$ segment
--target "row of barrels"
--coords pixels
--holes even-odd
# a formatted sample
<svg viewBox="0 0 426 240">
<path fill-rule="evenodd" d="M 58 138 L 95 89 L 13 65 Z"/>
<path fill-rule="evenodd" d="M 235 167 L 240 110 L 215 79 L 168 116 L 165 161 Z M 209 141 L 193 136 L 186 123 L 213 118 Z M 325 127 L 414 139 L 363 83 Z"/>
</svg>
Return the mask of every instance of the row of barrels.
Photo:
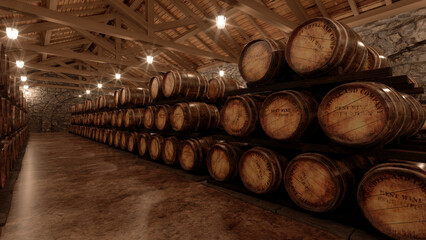
<svg viewBox="0 0 426 240">
<path fill-rule="evenodd" d="M 267 96 L 250 94 L 229 97 L 220 111 L 215 106 L 200 102 L 178 103 L 173 106 L 165 105 L 150 106 L 146 108 L 128 109 L 75 115 L 71 116 L 71 123 L 109 127 L 142 128 L 150 129 L 199 132 L 215 129 L 220 125 L 230 136 L 245 137 L 258 133 L 262 130 L 268 136 L 276 140 L 287 141 L 304 138 L 311 137 L 321 129 L 330 139 L 342 145 L 354 147 L 367 147 L 389 143 L 401 137 L 407 138 L 413 136 L 423 128 L 426 118 L 425 110 L 418 100 L 409 95 L 398 92 L 384 84 L 371 82 L 356 82 L 341 85 L 331 90 L 324 98 L 306 91 L 285 90 L 273 93 Z"/>
<path fill-rule="evenodd" d="M 188 100 L 192 100 L 206 98 L 212 101 L 223 99 L 225 97 L 225 93 L 237 89 L 244 88 L 245 84 L 231 78 L 218 77 L 211 79 L 208 81 L 197 72 L 179 71 L 171 71 L 166 74 L 167 78 L 163 78 L 162 76 L 156 76 L 151 79 L 149 86 L 149 90 L 145 88 L 123 88 L 115 91 L 113 95 L 106 95 L 100 96 L 93 100 L 87 100 L 83 103 L 78 104 L 71 107 L 70 111 L 72 114 L 77 113 L 82 113 L 108 110 L 125 107 L 143 107 L 152 102 L 163 99 L 164 95 L 159 88 L 160 86 L 164 86 L 163 79 L 167 79 L 166 83 L 171 83 L 173 78 L 173 84 L 177 84 L 179 88 L 174 94 L 167 97 L 184 97 Z M 196 75 L 198 79 L 203 79 L 207 82 L 201 87 L 191 87 Z M 197 83 L 205 82 L 197 80 Z"/>
<path fill-rule="evenodd" d="M 93 125 L 107 127 L 115 127 L 136 128 L 157 129 L 163 131 L 171 130 L 178 131 L 190 131 L 197 132 L 215 129 L 219 126 L 219 122 L 220 116 L 219 111 L 216 106 L 200 102 L 189 102 L 185 103 L 178 103 L 172 106 L 166 104 L 164 105 L 151 106 L 144 108 L 133 108 L 110 111 L 72 115 L 70 120 L 72 124 L 76 124 Z"/>
<path fill-rule="evenodd" d="M 182 140 L 175 137 L 166 137 L 156 134 L 129 132 L 74 125 L 70 127 L 71 132 L 120 149 L 138 153 L 142 156 L 146 156 L 156 161 L 162 161 L 169 165 L 180 165 L 184 170 L 200 172 L 207 169 L 212 178 L 218 181 L 229 181 L 239 176 L 245 187 L 252 192 L 259 194 L 268 194 L 279 190 L 282 185 L 290 197 L 299 207 L 312 212 L 330 212 L 342 206 L 351 204 L 356 195 L 360 206 L 369 221 L 377 228 L 391 237 L 417 239 L 426 236 L 421 224 L 425 220 L 420 210 L 424 207 L 422 201 L 425 196 L 424 185 L 425 169 L 424 165 L 407 162 L 395 162 L 378 164 L 375 158 L 358 155 L 343 158 L 330 156 L 318 153 L 305 153 L 298 155 L 291 160 L 276 151 L 262 147 L 255 147 L 251 148 L 246 145 L 228 143 L 223 141 L 215 141 L 208 137 Z M 414 224 L 403 227 L 398 224 L 389 224 L 389 222 L 403 224 L 408 221 Z"/>
<path fill-rule="evenodd" d="M 386 144 L 400 137 L 411 137 L 421 130 L 424 125 L 426 118 L 425 110 L 418 100 L 409 95 L 398 92 L 384 84 L 371 82 L 356 82 L 341 85 L 333 89 L 322 98 L 315 94 L 304 91 L 285 90 L 273 93 L 266 97 L 261 95 L 245 95 L 229 97 L 222 108 L 220 118 L 221 125 L 229 135 L 241 137 L 246 137 L 253 133 L 257 133 L 260 128 L 271 138 L 279 140 L 286 141 L 313 136 L 319 125 L 324 133 L 332 140 L 340 144 L 353 147 L 367 147 L 379 144 Z"/>
<path fill-rule="evenodd" d="M 0 149 L 0 188 L 4 188 L 6 181 L 10 174 L 10 172 L 14 167 L 20 153 L 24 148 L 28 137 L 29 131 L 28 126 L 26 126 L 14 132 L 2 139 L 1 138 L 0 144 L 1 148 Z"/>
<path fill-rule="evenodd" d="M 359 35 L 354 32 L 350 27 L 338 21 L 328 18 L 313 18 L 303 23 L 293 30 L 288 40 L 258 39 L 250 42 L 246 44 L 241 53 L 238 66 L 241 75 L 248 84 L 253 85 L 260 85 L 278 81 L 287 81 L 292 79 L 293 72 L 304 77 L 317 77 L 331 73 L 348 73 L 376 69 L 390 66 L 389 62 L 386 57 L 380 55 L 377 50 L 364 44 Z"/>
<path fill-rule="evenodd" d="M 28 115 L 28 113 L 24 111 L 16 105 L 12 103 L 9 99 L 4 98 L 0 98 L 0 138 L 7 135 L 20 128 L 27 124 L 29 120 Z"/>
</svg>

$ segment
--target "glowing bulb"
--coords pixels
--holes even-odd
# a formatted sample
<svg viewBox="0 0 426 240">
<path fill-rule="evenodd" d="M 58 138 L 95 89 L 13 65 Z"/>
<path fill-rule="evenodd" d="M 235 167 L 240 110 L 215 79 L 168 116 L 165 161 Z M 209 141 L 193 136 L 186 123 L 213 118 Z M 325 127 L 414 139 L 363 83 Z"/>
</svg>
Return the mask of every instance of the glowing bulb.
<svg viewBox="0 0 426 240">
<path fill-rule="evenodd" d="M 121 74 L 120 73 L 116 73 L 115 75 L 115 79 L 119 80 L 121 78 Z"/>
<path fill-rule="evenodd" d="M 97 86 L 98 88 L 102 88 L 102 84 L 100 83 L 98 83 Z"/>
<path fill-rule="evenodd" d="M 148 64 L 152 64 L 153 62 L 153 56 L 148 55 L 147 58 L 147 62 Z"/>
<path fill-rule="evenodd" d="M 220 70 L 219 72 L 219 76 L 223 77 L 225 74 L 223 70 Z"/>
<path fill-rule="evenodd" d="M 27 80 L 27 76 L 21 76 L 21 80 L 22 82 L 26 82 Z"/>
<path fill-rule="evenodd" d="M 24 85 L 24 89 L 26 90 L 30 87 L 28 85 Z"/>
<path fill-rule="evenodd" d="M 29 95 L 31 93 L 28 91 L 23 92 L 27 95 Z"/>
<path fill-rule="evenodd" d="M 19 68 L 23 68 L 24 66 L 24 61 L 18 60 L 16 62 L 16 66 Z"/>
<path fill-rule="evenodd" d="M 224 29 L 226 25 L 226 17 L 222 15 L 220 15 L 216 17 L 216 25 L 218 29 Z"/>
<path fill-rule="evenodd" d="M 7 29 L 6 27 L 6 33 L 8 38 L 13 40 L 16 39 L 17 39 L 19 32 L 17 29 L 8 27 Z"/>
<path fill-rule="evenodd" d="M 83 95 L 78 95 L 79 98 L 83 97 L 81 96 Z"/>
<path fill-rule="evenodd" d="M 90 90 L 86 90 L 86 94 L 90 94 L 92 92 Z"/>
</svg>

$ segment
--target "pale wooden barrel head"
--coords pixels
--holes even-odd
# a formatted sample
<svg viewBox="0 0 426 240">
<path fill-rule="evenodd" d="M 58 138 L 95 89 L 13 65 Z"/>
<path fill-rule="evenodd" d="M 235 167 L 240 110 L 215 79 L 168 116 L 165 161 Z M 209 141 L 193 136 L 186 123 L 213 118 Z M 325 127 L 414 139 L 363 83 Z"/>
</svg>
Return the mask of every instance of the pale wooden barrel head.
<svg viewBox="0 0 426 240">
<path fill-rule="evenodd" d="M 153 137 L 151 140 L 149 147 L 149 153 L 151 158 L 154 159 L 158 159 L 158 158 L 161 153 L 161 144 L 158 139 L 159 138 Z"/>
<path fill-rule="evenodd" d="M 267 42 L 260 40 L 256 40 L 246 45 L 240 57 L 240 61 L 239 68 L 240 72 L 244 79 L 248 82 L 255 82 L 264 77 L 268 71 L 272 60 L 271 48 Z"/>
<path fill-rule="evenodd" d="M 322 68 L 334 57 L 334 53 L 336 49 L 339 34 L 338 31 L 329 20 L 322 18 L 318 18 L 307 22 L 306 22 L 294 30 L 287 44 L 286 55 L 287 61 L 293 70 L 298 73 L 304 75 L 309 75 L 309 73 Z"/>
<path fill-rule="evenodd" d="M 163 158 L 163 159 L 166 163 L 173 164 L 175 160 L 178 149 L 176 149 L 175 145 L 172 140 L 169 139 L 165 139 L 163 153 L 164 151 Z"/>
<path fill-rule="evenodd" d="M 239 171 L 241 179 L 245 187 L 251 191 L 255 193 L 262 194 L 268 191 L 273 183 L 275 174 L 274 169 L 270 161 L 267 156 L 261 153 L 253 151 L 249 151 L 244 153 L 240 160 L 239 165 Z"/>
<path fill-rule="evenodd" d="M 208 169 L 210 174 L 215 180 L 219 181 L 223 181 L 229 176 L 231 168 L 230 161 L 230 157 L 226 151 L 220 147 L 218 146 L 214 146 L 209 152 L 207 157 L 207 161 Z"/>
<path fill-rule="evenodd" d="M 115 147 L 119 147 L 120 145 L 120 138 L 121 134 L 120 132 L 116 132 L 114 138 L 114 145 Z"/>
<path fill-rule="evenodd" d="M 247 104 L 243 102 L 238 99 L 233 99 L 228 101 L 222 110 L 223 112 L 221 115 L 221 120 L 222 125 L 228 134 L 237 136 L 242 135 L 250 124 L 250 120 L 253 116 L 250 116 L 250 108 Z"/>
<path fill-rule="evenodd" d="M 209 81 L 207 94 L 207 98 L 209 99 L 213 99 L 217 98 L 220 92 L 220 87 L 219 80 L 217 79 L 212 79 L 210 80 Z"/>
<path fill-rule="evenodd" d="M 173 73 L 169 72 L 165 74 L 163 82 L 163 93 L 165 97 L 170 97 L 172 94 L 174 89 L 175 79 Z"/>
<path fill-rule="evenodd" d="M 334 206 L 338 197 L 338 183 L 332 175 L 331 169 L 323 163 L 314 158 L 301 154 L 290 162 L 286 169 L 284 176 L 284 183 L 288 193 L 294 202 L 299 206 L 307 210 L 315 212 L 323 212 L 328 210 Z"/>
<path fill-rule="evenodd" d="M 134 134 L 130 134 L 128 138 L 128 142 L 127 149 L 129 152 L 133 152 L 135 144 L 136 138 L 135 140 L 135 136 Z"/>
<path fill-rule="evenodd" d="M 300 104 L 291 95 L 283 93 L 278 93 L 270 96 L 266 99 L 260 111 L 260 119 L 262 127 L 266 134 L 271 137 L 275 139 L 283 140 L 288 139 L 293 137 L 301 122 L 302 116 L 302 111 Z"/>
<path fill-rule="evenodd" d="M 366 145 L 376 139 L 378 135 L 382 134 L 388 123 L 387 118 L 389 111 L 386 101 L 380 96 L 378 92 L 371 88 L 360 84 L 356 83 L 354 84 L 344 84 L 330 91 L 324 98 L 320 105 L 318 113 L 318 119 L 321 126 L 328 137 L 339 143 L 347 145 Z"/>
<path fill-rule="evenodd" d="M 145 155 L 147 151 L 148 146 L 148 142 L 147 142 L 145 137 L 140 137 L 139 144 L 139 151 L 140 155 Z"/>
<path fill-rule="evenodd" d="M 182 107 L 178 105 L 174 107 L 172 111 L 172 119 L 171 123 L 172 127 L 175 131 L 178 131 L 182 129 L 185 121 L 184 111 Z"/>
<path fill-rule="evenodd" d="M 147 129 L 148 128 L 150 127 L 153 120 L 154 120 L 153 111 L 152 111 L 148 109 L 147 108 L 144 114 L 144 125 Z"/>
<path fill-rule="evenodd" d="M 128 111 L 127 109 L 124 115 L 124 125 L 125 127 L 129 127 L 130 125 L 131 115 L 133 116 L 134 113 L 132 109 L 128 109 Z"/>
<path fill-rule="evenodd" d="M 150 86 L 150 92 L 152 99 L 156 99 L 158 95 L 160 84 L 158 81 L 159 81 L 157 77 L 156 77 L 152 79 Z"/>
<path fill-rule="evenodd" d="M 122 150 L 127 149 L 128 140 L 128 136 L 127 133 L 122 133 L 121 136 L 121 142 L 120 147 Z"/>
<path fill-rule="evenodd" d="M 364 214 L 373 226 L 390 237 L 398 239 L 426 239 L 426 229 L 425 225 L 426 219 L 425 208 L 426 192 L 424 171 L 418 171 L 397 167 L 377 167 L 365 175 L 360 184 L 358 191 L 358 202 Z"/>
<path fill-rule="evenodd" d="M 159 108 L 158 112 L 156 113 L 155 122 L 157 129 L 161 130 L 164 129 L 167 123 L 167 111 L 166 113 L 165 108 Z"/>
<path fill-rule="evenodd" d="M 182 168 L 188 171 L 192 170 L 193 167 L 195 163 L 195 154 L 194 150 L 191 145 L 192 144 L 187 143 L 183 143 L 180 154 L 179 155 L 179 160 Z"/>
<path fill-rule="evenodd" d="M 117 127 L 119 127 L 123 126 L 124 111 L 119 111 L 117 117 Z"/>
</svg>

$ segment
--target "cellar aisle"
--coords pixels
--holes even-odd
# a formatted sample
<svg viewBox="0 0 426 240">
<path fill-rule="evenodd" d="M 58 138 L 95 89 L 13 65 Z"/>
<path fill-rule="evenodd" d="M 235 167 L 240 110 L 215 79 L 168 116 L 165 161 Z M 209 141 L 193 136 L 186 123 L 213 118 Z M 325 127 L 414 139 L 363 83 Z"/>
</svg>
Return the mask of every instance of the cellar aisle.
<svg viewBox="0 0 426 240">
<path fill-rule="evenodd" d="M 23 166 L 15 187 L 11 210 L 1 238 L 5 240 L 36 239 L 218 239 L 338 239 L 335 235 L 313 227 L 270 212 L 244 202 L 200 183 L 188 179 L 140 160 L 137 156 L 105 146 L 83 138 L 66 133 L 32 133 L 23 161 Z"/>
</svg>

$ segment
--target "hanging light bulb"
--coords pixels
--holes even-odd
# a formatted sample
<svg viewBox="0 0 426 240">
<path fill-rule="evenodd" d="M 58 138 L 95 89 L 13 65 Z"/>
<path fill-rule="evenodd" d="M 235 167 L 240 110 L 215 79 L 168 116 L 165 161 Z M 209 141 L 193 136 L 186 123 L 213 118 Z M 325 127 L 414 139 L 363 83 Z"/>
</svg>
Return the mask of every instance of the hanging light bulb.
<svg viewBox="0 0 426 240">
<path fill-rule="evenodd" d="M 100 83 L 98 83 L 97 86 L 98 88 L 102 88 L 102 84 Z"/>
<path fill-rule="evenodd" d="M 224 15 L 220 15 L 216 17 L 216 25 L 218 29 L 224 29 L 226 25 L 226 17 Z"/>
<path fill-rule="evenodd" d="M 24 89 L 26 90 L 30 87 L 28 85 L 24 85 Z"/>
<path fill-rule="evenodd" d="M 115 75 L 115 79 L 119 80 L 121 78 L 121 74 L 120 73 L 116 73 Z"/>
<path fill-rule="evenodd" d="M 6 30 L 6 34 L 9 39 L 13 39 L 11 40 L 17 39 L 19 32 L 17 29 L 9 27 L 7 27 Z"/>
<path fill-rule="evenodd" d="M 26 82 L 27 80 L 27 76 L 21 76 L 21 78 L 20 78 L 22 82 Z"/>
<path fill-rule="evenodd" d="M 147 62 L 148 64 L 152 64 L 153 62 L 153 56 L 149 55 L 147 57 Z"/>
<path fill-rule="evenodd" d="M 16 66 L 19 68 L 23 68 L 24 66 L 24 61 L 20 60 L 17 60 L 16 62 Z"/>
<path fill-rule="evenodd" d="M 83 97 L 81 96 L 83 95 L 78 95 L 79 98 Z"/>
<path fill-rule="evenodd" d="M 90 94 L 92 92 L 90 90 L 86 90 L 86 94 Z"/>
<path fill-rule="evenodd" d="M 219 76 L 223 77 L 225 74 L 223 70 L 220 70 L 219 72 Z"/>
</svg>

